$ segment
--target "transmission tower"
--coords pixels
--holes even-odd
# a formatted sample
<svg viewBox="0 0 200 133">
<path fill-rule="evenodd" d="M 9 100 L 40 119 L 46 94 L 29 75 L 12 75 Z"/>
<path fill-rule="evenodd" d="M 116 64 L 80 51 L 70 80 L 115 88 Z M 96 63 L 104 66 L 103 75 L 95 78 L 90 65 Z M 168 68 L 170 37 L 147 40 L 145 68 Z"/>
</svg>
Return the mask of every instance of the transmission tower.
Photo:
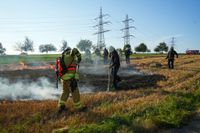
<svg viewBox="0 0 200 133">
<path fill-rule="evenodd" d="M 108 21 L 103 21 L 103 18 L 106 16 L 110 16 L 107 14 L 103 14 L 102 11 L 102 6 L 100 9 L 100 13 L 99 17 L 95 18 L 95 20 L 98 20 L 98 24 L 93 27 L 98 27 L 98 31 L 95 33 L 93 34 L 96 35 L 97 35 L 97 49 L 99 49 L 99 50 L 103 48 L 105 46 L 105 42 L 104 33 L 109 31 L 111 30 L 104 30 L 104 24 L 108 24 L 112 22 Z"/>
<path fill-rule="evenodd" d="M 173 36 L 171 42 L 171 47 L 174 47 L 175 45 L 175 38 Z"/>
<path fill-rule="evenodd" d="M 129 19 L 127 14 L 126 17 L 124 21 L 121 21 L 125 24 L 125 28 L 124 28 L 120 30 L 124 31 L 124 36 L 121 38 L 124 38 L 124 45 L 129 44 L 130 46 L 130 39 L 131 35 L 133 38 L 134 36 L 130 34 L 129 29 L 134 28 L 136 27 L 132 26 L 129 26 L 129 21 L 135 22 L 134 21 L 134 20 L 130 18 Z"/>
</svg>

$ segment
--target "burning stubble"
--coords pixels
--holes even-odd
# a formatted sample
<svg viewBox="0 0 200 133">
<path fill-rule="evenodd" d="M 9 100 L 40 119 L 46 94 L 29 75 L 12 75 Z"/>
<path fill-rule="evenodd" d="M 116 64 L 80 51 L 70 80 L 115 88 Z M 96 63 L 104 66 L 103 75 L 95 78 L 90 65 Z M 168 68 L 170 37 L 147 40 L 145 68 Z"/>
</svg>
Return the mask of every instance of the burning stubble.
<svg viewBox="0 0 200 133">
<path fill-rule="evenodd" d="M 56 77 L 54 72 L 52 63 L 26 63 L 22 62 L 19 64 L 10 66 L 10 70 L 8 66 L 3 67 L 1 66 L 2 70 L 0 72 L 1 75 L 0 80 L 0 99 L 15 100 L 39 100 L 54 99 L 58 99 L 62 91 L 60 85 L 58 90 L 55 86 Z M 105 91 L 107 87 L 108 79 L 108 65 L 103 65 L 103 63 L 99 64 L 93 63 L 95 64 L 87 64 L 81 63 L 79 72 L 80 74 L 79 88 L 81 93 L 90 93 L 94 92 Z M 124 79 L 130 76 L 137 75 L 142 75 L 141 73 L 131 67 L 131 68 L 127 67 L 125 64 L 121 64 L 121 68 L 119 70 L 119 75 Z"/>
</svg>

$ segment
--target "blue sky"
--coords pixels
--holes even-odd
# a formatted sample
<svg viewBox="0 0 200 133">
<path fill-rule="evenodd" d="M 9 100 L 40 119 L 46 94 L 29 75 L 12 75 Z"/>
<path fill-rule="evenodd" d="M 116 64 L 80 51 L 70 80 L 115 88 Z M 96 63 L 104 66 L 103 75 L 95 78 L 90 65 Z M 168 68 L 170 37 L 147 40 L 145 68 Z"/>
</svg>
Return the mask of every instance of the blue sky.
<svg viewBox="0 0 200 133">
<path fill-rule="evenodd" d="M 137 28 L 130 31 L 136 38 L 131 38 L 131 44 L 133 48 L 141 43 L 145 43 L 151 51 L 160 43 L 164 41 L 170 45 L 171 38 L 175 36 L 175 49 L 179 52 L 183 52 L 187 49 L 200 49 L 200 1 L 198 0 L 1 0 L 0 5 L 0 41 L 7 50 L 7 53 L 13 53 L 16 42 L 23 42 L 26 35 L 27 36 L 34 41 L 35 52 L 37 52 L 40 44 L 53 43 L 58 49 L 61 45 L 62 40 L 67 40 L 68 44 L 73 47 L 82 39 L 90 39 L 95 45 L 98 37 L 92 34 L 98 30 L 92 27 L 98 23 L 93 19 L 98 17 L 100 8 L 102 6 L 104 14 L 109 14 L 110 16 L 104 19 L 111 22 L 113 23 L 103 27 L 112 31 L 105 33 L 105 39 L 107 46 L 111 45 L 117 48 L 123 47 L 123 38 L 122 40 L 123 32 L 119 30 L 125 27 L 121 21 L 125 19 L 126 14 L 135 21 L 129 24 Z"/>
</svg>

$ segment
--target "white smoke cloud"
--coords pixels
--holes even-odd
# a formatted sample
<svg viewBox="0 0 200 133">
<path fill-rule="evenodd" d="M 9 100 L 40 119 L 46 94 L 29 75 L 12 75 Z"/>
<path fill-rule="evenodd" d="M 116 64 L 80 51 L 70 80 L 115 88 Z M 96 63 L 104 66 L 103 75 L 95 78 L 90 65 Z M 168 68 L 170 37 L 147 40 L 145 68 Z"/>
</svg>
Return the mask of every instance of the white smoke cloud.
<svg viewBox="0 0 200 133">
<path fill-rule="evenodd" d="M 80 66 L 80 73 L 92 74 L 97 75 L 103 75 L 107 74 L 108 68 L 108 66 L 104 66 L 102 65 L 96 66 L 92 65 L 90 66 L 86 66 L 88 67 L 82 66 Z"/>
<path fill-rule="evenodd" d="M 21 81 L 19 81 L 15 83 L 10 84 L 9 81 L 9 80 L 1 78 L 0 79 L 0 99 L 13 100 L 23 100 L 21 99 L 28 100 L 39 100 L 54 99 L 58 99 L 59 94 L 60 96 L 61 91 L 55 88 L 55 87 L 56 86 L 51 83 L 45 78 L 40 78 L 37 82 L 25 83 Z"/>
<path fill-rule="evenodd" d="M 59 82 L 59 89 L 56 89 L 54 84 L 50 82 L 47 78 L 42 77 L 37 80 L 39 81 L 34 82 L 30 82 L 30 83 L 22 81 L 19 81 L 15 83 L 9 83 L 9 80 L 4 78 L 1 78 L 0 76 L 0 100 L 47 100 L 51 99 L 54 100 L 58 100 L 62 92 L 62 88 Z M 95 88 L 91 86 L 87 86 L 83 85 L 80 88 L 79 86 L 80 92 L 81 93 L 90 93 L 94 92 Z"/>
<path fill-rule="evenodd" d="M 90 74 L 94 75 L 95 78 L 95 75 L 108 75 L 109 72 L 110 74 L 111 70 L 110 68 L 109 70 L 109 65 L 101 65 L 93 66 L 95 65 L 92 65 L 88 66 L 80 66 L 80 72 L 83 74 Z M 121 63 L 121 65 L 119 69 L 118 74 L 122 76 L 140 75 L 144 73 L 140 72 L 132 67 L 127 66 L 127 64 L 125 63 Z"/>
<path fill-rule="evenodd" d="M 40 78 L 36 81 L 24 81 L 20 80 L 14 83 L 10 83 L 8 79 L 2 78 L 0 76 L 0 100 L 44 100 L 51 99 L 58 100 L 62 92 L 62 88 L 59 84 L 59 89 L 55 89 L 55 84 L 50 82 L 47 78 L 42 77 Z M 110 65 L 106 65 L 100 64 L 99 65 L 93 64 L 95 65 L 82 66 L 81 64 L 80 69 L 80 75 L 86 75 L 86 79 L 81 79 L 83 82 L 79 84 L 79 88 L 81 93 L 91 93 L 99 91 L 101 91 L 104 89 L 106 89 L 104 84 L 103 83 L 102 85 L 102 80 L 106 85 L 108 81 L 108 73 L 110 76 L 110 72 L 108 66 Z M 126 77 L 132 75 L 141 75 L 142 73 L 134 69 L 129 67 L 124 63 L 122 63 L 118 75 L 122 77 Z M 87 79 L 87 74 L 89 74 L 89 78 L 92 78 L 91 82 L 97 82 L 95 81 L 101 80 L 101 81 L 98 85 L 90 83 L 90 79 Z"/>
</svg>

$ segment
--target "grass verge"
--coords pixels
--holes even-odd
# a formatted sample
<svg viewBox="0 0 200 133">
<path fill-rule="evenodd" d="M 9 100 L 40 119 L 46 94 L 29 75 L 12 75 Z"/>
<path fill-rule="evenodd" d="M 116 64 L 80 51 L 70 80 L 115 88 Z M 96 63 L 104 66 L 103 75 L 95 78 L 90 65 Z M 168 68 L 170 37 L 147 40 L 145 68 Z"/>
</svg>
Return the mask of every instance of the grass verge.
<svg viewBox="0 0 200 133">
<path fill-rule="evenodd" d="M 130 112 L 126 114 L 116 114 L 111 117 L 106 119 L 99 123 L 93 124 L 89 124 L 83 125 L 79 127 L 71 127 L 70 132 L 73 133 L 93 133 L 91 132 L 100 133 L 106 133 L 127 132 L 152 132 L 159 128 L 179 127 L 187 123 L 190 118 L 195 112 L 195 111 L 200 105 L 200 82 L 196 82 L 198 83 L 195 86 L 195 91 L 190 93 L 181 93 L 179 92 L 171 94 L 167 96 L 166 96 L 165 100 L 161 101 L 159 105 L 146 107 L 146 108 L 139 112 Z"/>
</svg>

